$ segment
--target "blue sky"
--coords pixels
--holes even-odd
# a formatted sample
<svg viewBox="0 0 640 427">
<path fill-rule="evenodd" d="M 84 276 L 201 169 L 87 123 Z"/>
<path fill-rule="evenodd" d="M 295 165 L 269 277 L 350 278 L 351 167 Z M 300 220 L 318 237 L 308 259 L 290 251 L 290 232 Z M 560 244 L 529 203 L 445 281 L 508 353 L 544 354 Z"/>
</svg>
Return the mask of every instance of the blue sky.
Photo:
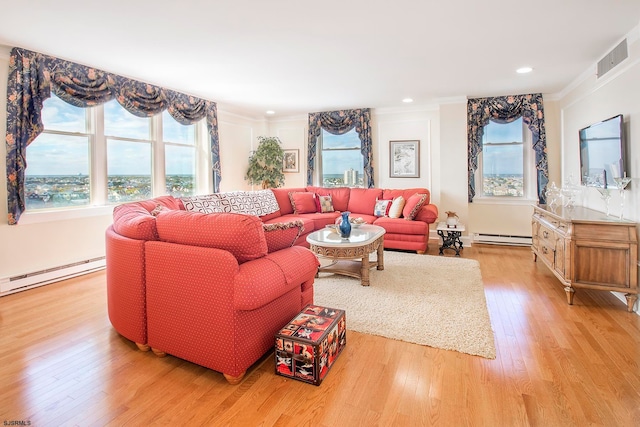
<svg viewBox="0 0 640 427">
<path fill-rule="evenodd" d="M 361 175 L 363 171 L 363 159 L 360 152 L 337 151 L 324 154 L 323 163 L 323 174 L 342 174 L 351 168 L 358 171 Z M 331 148 L 346 148 L 361 147 L 361 142 L 358 135 L 354 129 L 340 136 L 322 130 L 323 146 Z"/>
<path fill-rule="evenodd" d="M 85 175 L 89 173 L 89 138 L 84 136 L 74 136 L 50 134 L 42 134 L 27 148 L 27 175 Z M 151 144 L 117 141 L 109 141 L 108 146 L 109 167 L 108 174 L 112 175 L 129 174 L 151 174 Z M 55 96 L 45 100 L 42 117 L 46 130 L 85 133 L 85 118 L 88 110 L 70 105 Z M 114 100 L 105 105 L 105 135 L 149 140 L 150 131 L 150 119 L 136 117 L 129 113 Z M 193 158 L 194 150 L 181 147 L 167 146 L 166 159 L 167 174 L 194 174 Z M 163 115 L 163 130 L 164 140 L 170 142 L 182 142 L 195 141 L 195 125 L 187 126 L 180 125 L 165 111 Z"/>
<path fill-rule="evenodd" d="M 484 174 L 522 174 L 523 162 L 523 151 L 521 146 L 517 145 L 511 146 L 485 147 L 483 151 L 483 157 L 484 165 L 483 170 Z M 484 137 L 486 141 L 490 141 L 494 143 L 505 143 L 518 141 L 522 141 L 522 118 L 508 124 L 497 124 L 491 121 L 485 128 Z"/>
</svg>

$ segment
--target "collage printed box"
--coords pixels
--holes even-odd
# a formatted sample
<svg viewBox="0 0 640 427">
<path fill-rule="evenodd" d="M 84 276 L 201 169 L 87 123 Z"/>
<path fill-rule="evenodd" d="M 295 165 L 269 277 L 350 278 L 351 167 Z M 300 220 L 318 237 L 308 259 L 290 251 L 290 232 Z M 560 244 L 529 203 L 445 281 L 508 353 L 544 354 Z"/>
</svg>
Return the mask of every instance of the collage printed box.
<svg viewBox="0 0 640 427">
<path fill-rule="evenodd" d="M 275 368 L 276 374 L 295 379 L 316 385 L 320 384 L 346 344 L 346 319 L 344 310 L 335 309 L 312 305 L 307 305 L 294 319 L 276 334 L 275 357 Z"/>
</svg>

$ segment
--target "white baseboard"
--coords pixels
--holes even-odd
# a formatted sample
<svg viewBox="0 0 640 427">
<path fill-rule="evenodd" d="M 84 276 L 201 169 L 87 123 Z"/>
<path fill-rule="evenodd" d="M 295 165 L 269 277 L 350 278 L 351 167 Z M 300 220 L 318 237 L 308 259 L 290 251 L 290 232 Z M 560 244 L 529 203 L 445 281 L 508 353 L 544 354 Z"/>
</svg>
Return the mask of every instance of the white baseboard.
<svg viewBox="0 0 640 427">
<path fill-rule="evenodd" d="M 52 268 L 17 276 L 0 278 L 0 296 L 8 295 L 14 293 L 63 280 L 104 269 L 106 264 L 105 257 L 100 257 L 62 266 Z"/>
</svg>

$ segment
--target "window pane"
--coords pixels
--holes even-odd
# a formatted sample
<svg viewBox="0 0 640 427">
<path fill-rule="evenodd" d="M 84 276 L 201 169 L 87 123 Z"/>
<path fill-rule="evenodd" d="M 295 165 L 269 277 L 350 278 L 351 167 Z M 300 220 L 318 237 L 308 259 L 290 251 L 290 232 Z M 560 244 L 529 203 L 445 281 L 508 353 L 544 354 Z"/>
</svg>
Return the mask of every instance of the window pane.
<svg viewBox="0 0 640 427">
<path fill-rule="evenodd" d="M 483 163 L 482 167 L 483 173 L 483 191 L 485 196 L 505 196 L 524 197 L 523 178 L 523 144 L 505 145 L 484 146 L 482 155 Z"/>
<path fill-rule="evenodd" d="M 124 109 L 116 100 L 112 100 L 104 105 L 104 117 L 105 135 L 119 137 L 137 139 L 150 140 L 150 118 L 144 118 L 135 116 Z"/>
<path fill-rule="evenodd" d="M 85 205 L 89 204 L 90 198 L 89 163 L 89 137 L 79 136 L 58 135 L 43 133 L 36 138 L 27 148 L 28 166 L 25 171 L 25 192 L 27 209 L 39 209 Z"/>
<path fill-rule="evenodd" d="M 45 100 L 43 104 L 42 115 L 42 121 L 46 130 L 50 130 L 70 132 L 86 133 L 86 109 L 74 106 L 63 101 L 52 93 L 51 97 Z"/>
<path fill-rule="evenodd" d="M 183 125 L 179 123 L 165 110 L 162 114 L 163 132 L 163 139 L 165 142 L 169 142 L 193 145 L 195 144 L 195 124 L 189 125 Z"/>
<path fill-rule="evenodd" d="M 355 128 L 350 131 L 342 135 L 334 135 L 322 129 L 322 146 L 323 150 L 329 149 L 344 148 L 354 148 L 361 149 L 361 142 Z"/>
<path fill-rule="evenodd" d="M 195 185 L 195 147 L 183 146 L 165 145 L 166 184 L 166 189 L 167 193 L 175 197 L 181 197 L 194 195 Z"/>
<path fill-rule="evenodd" d="M 357 150 L 322 151 L 322 186 L 329 187 L 345 186 L 356 187 L 364 187 L 363 166 L 363 158 L 359 149 Z"/>
<path fill-rule="evenodd" d="M 134 200 L 140 200 L 152 197 L 151 186 L 151 144 L 148 143 L 108 140 L 107 145 L 108 200 L 110 202 L 122 202 Z"/>
<path fill-rule="evenodd" d="M 523 127 L 522 117 L 510 123 L 503 124 L 490 121 L 484 128 L 484 143 L 502 143 L 523 142 L 522 125 Z"/>
</svg>

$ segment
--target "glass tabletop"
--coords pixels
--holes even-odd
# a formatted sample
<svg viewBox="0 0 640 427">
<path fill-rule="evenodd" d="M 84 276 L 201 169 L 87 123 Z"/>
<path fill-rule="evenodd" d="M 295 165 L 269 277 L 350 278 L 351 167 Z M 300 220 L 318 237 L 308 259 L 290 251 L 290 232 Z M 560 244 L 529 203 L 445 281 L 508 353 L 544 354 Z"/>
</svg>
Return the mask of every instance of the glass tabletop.
<svg viewBox="0 0 640 427">
<path fill-rule="evenodd" d="M 354 245 L 358 246 L 370 243 L 376 240 L 385 234 L 385 229 L 378 226 L 368 224 L 364 224 L 356 228 L 352 228 L 350 236 L 347 238 L 342 238 L 337 229 L 329 227 L 324 228 L 311 233 L 307 237 L 307 242 L 314 245 L 329 246 L 345 246 Z"/>
</svg>

